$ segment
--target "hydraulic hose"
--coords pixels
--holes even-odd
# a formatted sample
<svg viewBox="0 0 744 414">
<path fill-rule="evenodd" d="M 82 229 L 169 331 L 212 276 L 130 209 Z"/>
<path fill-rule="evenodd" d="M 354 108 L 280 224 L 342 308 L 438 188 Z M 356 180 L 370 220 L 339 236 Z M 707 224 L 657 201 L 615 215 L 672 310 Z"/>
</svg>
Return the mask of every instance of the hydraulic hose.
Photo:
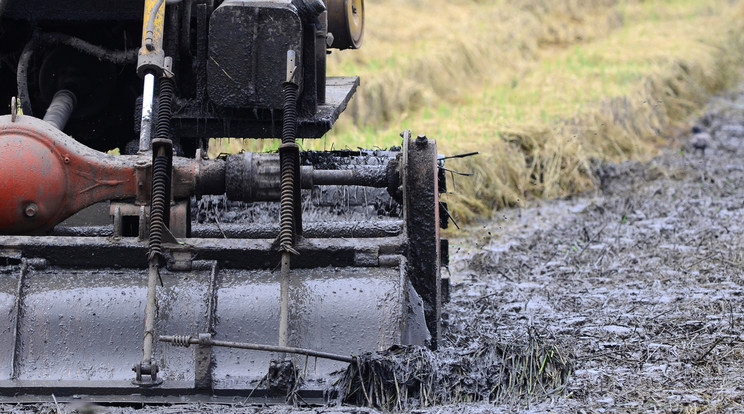
<svg viewBox="0 0 744 414">
<path fill-rule="evenodd" d="M 36 47 L 36 39 L 32 38 L 29 42 L 26 43 L 19 59 L 16 74 L 17 78 L 16 78 L 18 94 L 18 98 L 24 115 L 34 116 L 33 115 L 28 89 L 28 68 L 30 60 Z"/>
<path fill-rule="evenodd" d="M 54 45 L 66 45 L 76 50 L 115 64 L 135 63 L 137 56 L 137 49 L 118 51 L 111 51 L 92 44 L 76 37 L 61 33 L 52 32 L 52 33 L 35 34 L 26 44 L 20 56 L 16 72 L 16 78 L 18 93 L 18 97 L 21 103 L 21 107 L 25 115 L 33 115 L 28 88 L 28 72 L 30 60 L 32 56 L 39 44 Z M 2 13 L 2 6 L 8 0 L 0 0 L 0 16 Z"/>
<path fill-rule="evenodd" d="M 43 120 L 49 123 L 59 130 L 63 130 L 67 123 L 77 103 L 77 99 L 75 95 L 71 90 L 64 89 L 55 93 L 54 97 L 45 114 Z"/>
</svg>

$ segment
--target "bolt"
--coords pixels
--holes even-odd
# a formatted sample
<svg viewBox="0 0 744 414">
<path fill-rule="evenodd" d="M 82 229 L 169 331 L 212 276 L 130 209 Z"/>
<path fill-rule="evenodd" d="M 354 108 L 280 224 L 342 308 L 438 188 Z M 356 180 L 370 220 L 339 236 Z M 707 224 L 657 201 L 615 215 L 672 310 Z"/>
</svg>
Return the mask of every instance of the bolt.
<svg viewBox="0 0 744 414">
<path fill-rule="evenodd" d="M 64 162 L 65 164 L 69 164 L 70 162 L 70 158 L 67 156 L 64 157 Z"/>
<path fill-rule="evenodd" d="M 421 145 L 425 145 L 427 142 L 427 138 L 425 135 L 421 134 L 422 135 L 418 135 L 416 140 L 416 144 Z"/>
<path fill-rule="evenodd" d="M 17 113 L 17 99 L 14 95 L 11 99 L 11 122 L 15 122 L 16 121 Z"/>
<path fill-rule="evenodd" d="M 38 205 L 34 203 L 30 203 L 25 206 L 24 211 L 26 216 L 29 217 L 34 217 L 38 212 Z"/>
</svg>

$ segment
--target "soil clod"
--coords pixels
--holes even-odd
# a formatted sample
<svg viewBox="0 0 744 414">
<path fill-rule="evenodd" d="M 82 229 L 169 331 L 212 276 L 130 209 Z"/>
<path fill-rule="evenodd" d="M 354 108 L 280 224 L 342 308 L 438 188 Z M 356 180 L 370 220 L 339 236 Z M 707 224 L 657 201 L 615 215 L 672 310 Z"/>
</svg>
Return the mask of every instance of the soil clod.
<svg viewBox="0 0 744 414">
<path fill-rule="evenodd" d="M 570 358 L 557 346 L 545 343 L 534 329 L 530 329 L 526 342 L 502 342 L 489 339 L 468 350 L 449 349 L 436 353 L 424 348 L 412 346 L 401 347 L 397 346 L 380 353 L 369 353 L 356 357 L 335 387 L 337 401 L 358 406 L 370 406 L 386 410 L 403 410 L 436 405 L 478 401 L 499 402 L 522 400 L 549 395 L 559 395 L 565 390 L 573 367 Z"/>
</svg>

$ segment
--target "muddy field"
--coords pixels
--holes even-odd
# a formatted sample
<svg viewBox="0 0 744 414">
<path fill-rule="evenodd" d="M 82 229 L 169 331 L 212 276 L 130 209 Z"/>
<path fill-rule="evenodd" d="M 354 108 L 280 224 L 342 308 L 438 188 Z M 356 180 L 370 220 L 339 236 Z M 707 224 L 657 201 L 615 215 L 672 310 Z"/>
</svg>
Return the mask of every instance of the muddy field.
<svg viewBox="0 0 744 414">
<path fill-rule="evenodd" d="M 472 231 L 474 242 L 458 241 L 459 252 L 452 270 L 456 284 L 448 337 L 452 346 L 466 346 L 473 334 L 508 338 L 522 335 L 533 326 L 572 353 L 575 368 L 566 396 L 519 406 L 526 411 L 541 412 L 607 411 L 654 412 L 741 412 L 744 395 L 743 279 L 742 222 L 744 211 L 744 97 L 740 90 L 712 101 L 705 115 L 696 124 L 701 133 L 681 135 L 676 146 L 650 162 L 598 166 L 601 191 L 587 196 L 546 202 L 537 207 L 504 212 L 492 222 Z M 479 320 L 465 317 L 474 312 Z"/>
<path fill-rule="evenodd" d="M 464 230 L 460 238 L 450 240 L 452 300 L 447 306 L 448 320 L 444 352 L 437 357 L 441 363 L 471 357 L 487 343 L 519 345 L 538 341 L 570 366 L 571 374 L 565 390 L 547 395 L 539 389 L 507 398 L 500 394 L 496 403 L 480 402 L 417 407 L 417 401 L 406 403 L 404 411 L 433 413 L 456 412 L 741 412 L 744 401 L 744 306 L 744 233 L 744 88 L 713 100 L 706 113 L 696 124 L 701 133 L 680 135 L 672 148 L 650 162 L 598 166 L 599 192 L 565 200 L 537 202 L 531 207 L 500 212 L 492 221 Z M 165 413 L 188 412 L 378 412 L 368 408 L 340 407 L 314 408 L 188 405 L 145 409 Z M 133 408 L 46 405 L 31 407 L 0 406 L 0 411 L 83 412 L 142 412 Z"/>
</svg>

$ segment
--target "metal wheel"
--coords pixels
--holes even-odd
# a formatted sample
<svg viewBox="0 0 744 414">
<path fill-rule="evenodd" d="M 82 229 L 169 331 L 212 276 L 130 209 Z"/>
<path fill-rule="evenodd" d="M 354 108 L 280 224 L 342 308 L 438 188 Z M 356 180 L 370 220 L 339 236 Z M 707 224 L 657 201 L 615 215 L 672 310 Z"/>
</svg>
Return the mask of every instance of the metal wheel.
<svg viewBox="0 0 744 414">
<path fill-rule="evenodd" d="M 364 0 L 327 0 L 329 32 L 333 34 L 333 42 L 330 47 L 338 49 L 358 49 L 362 44 L 364 32 Z"/>
</svg>

